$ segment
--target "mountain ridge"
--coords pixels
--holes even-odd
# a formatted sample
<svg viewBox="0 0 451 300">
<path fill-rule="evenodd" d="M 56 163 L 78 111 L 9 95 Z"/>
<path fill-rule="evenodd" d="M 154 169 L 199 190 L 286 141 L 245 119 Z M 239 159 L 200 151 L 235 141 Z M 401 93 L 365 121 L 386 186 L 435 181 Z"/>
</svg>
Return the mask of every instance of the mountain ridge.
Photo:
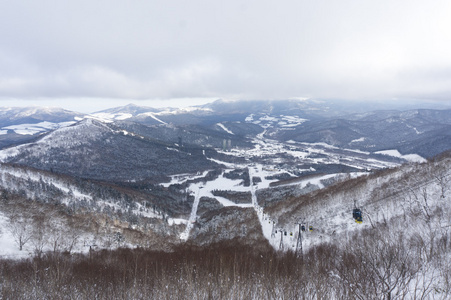
<svg viewBox="0 0 451 300">
<path fill-rule="evenodd" d="M 400 144 L 415 151 L 422 145 L 436 147 L 441 138 L 445 149 L 449 145 L 447 112 L 392 112 L 366 116 L 369 120 L 328 119 L 320 121 L 263 112 L 239 121 L 222 120 L 211 127 L 200 124 L 163 124 L 147 125 L 125 120 L 103 120 L 86 118 L 74 124 L 47 132 L 32 142 L 1 150 L 0 179 L 0 224 L 5 228 L 0 243 L 17 244 L 15 253 L 25 258 L 34 255 L 40 259 L 55 259 L 59 263 L 67 256 L 72 261 L 85 257 L 87 262 L 98 253 L 116 253 L 131 260 L 130 275 L 144 248 L 179 253 L 180 249 L 198 248 L 213 253 L 248 247 L 268 272 L 268 283 L 273 282 L 275 257 L 291 258 L 290 263 L 281 264 L 279 269 L 294 268 L 301 271 L 292 277 L 279 277 L 290 291 L 287 296 L 299 295 L 291 283 L 304 273 L 302 283 L 310 285 L 313 298 L 320 289 L 326 298 L 343 297 L 351 298 L 415 297 L 422 295 L 445 299 L 451 290 L 449 283 L 450 231 L 451 152 L 417 162 L 409 162 L 394 150 L 403 136 L 412 140 Z M 397 135 L 385 144 L 392 149 L 379 153 L 347 146 L 364 142 L 377 132 Z M 354 220 L 353 209 L 359 209 L 363 216 L 359 223 Z M 298 134 L 318 134 L 309 142 Z M 226 257 L 241 256 L 236 252 L 229 252 Z M 70 256 L 59 253 L 78 253 Z M 260 291 L 261 283 L 254 282 Z M 202 272 L 197 264 L 195 272 Z M 431 148 L 424 151 L 430 156 Z"/>
</svg>

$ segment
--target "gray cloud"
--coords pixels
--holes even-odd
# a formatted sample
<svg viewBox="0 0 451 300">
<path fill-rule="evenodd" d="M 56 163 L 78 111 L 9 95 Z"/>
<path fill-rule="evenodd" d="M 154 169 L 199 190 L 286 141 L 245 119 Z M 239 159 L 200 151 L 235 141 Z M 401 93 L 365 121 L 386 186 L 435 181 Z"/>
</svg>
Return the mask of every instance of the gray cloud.
<svg viewBox="0 0 451 300">
<path fill-rule="evenodd" d="M 191 97 L 208 97 L 254 99 L 301 97 L 359 99 L 423 98 L 438 99 L 449 99 L 451 91 L 451 4 L 447 1 L 343 1 L 199 1 L 121 1 L 117 0 L 87 1 L 3 1 L 0 5 L 0 98 L 71 98 L 78 97 L 144 99 L 165 99 Z"/>
</svg>

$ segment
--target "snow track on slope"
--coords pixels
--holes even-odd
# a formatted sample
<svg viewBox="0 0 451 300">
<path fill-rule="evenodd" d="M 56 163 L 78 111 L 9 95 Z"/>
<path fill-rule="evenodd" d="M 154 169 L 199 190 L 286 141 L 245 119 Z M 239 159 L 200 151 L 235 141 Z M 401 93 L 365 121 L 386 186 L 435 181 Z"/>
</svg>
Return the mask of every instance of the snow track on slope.
<svg viewBox="0 0 451 300">
<path fill-rule="evenodd" d="M 199 205 L 201 195 L 200 194 L 200 189 L 203 187 L 199 185 L 196 185 L 197 190 L 195 193 L 195 198 L 190 216 L 190 217 L 187 223 L 185 231 L 180 234 L 180 239 L 184 241 L 187 241 L 189 237 L 190 232 L 193 227 L 194 223 L 196 222 L 198 205 Z"/>
<path fill-rule="evenodd" d="M 257 214 L 262 230 L 263 235 L 274 249 L 278 249 L 277 239 L 274 234 L 274 222 L 264 213 L 264 209 L 258 203 L 256 193 L 258 186 L 253 184 L 252 179 L 253 178 L 252 167 L 249 167 L 250 186 L 250 190 L 252 199 L 252 204 Z"/>
<path fill-rule="evenodd" d="M 218 125 L 220 127 L 225 131 L 230 134 L 234 135 L 234 133 L 223 125 L 222 123 L 218 123 L 215 125 Z"/>
</svg>

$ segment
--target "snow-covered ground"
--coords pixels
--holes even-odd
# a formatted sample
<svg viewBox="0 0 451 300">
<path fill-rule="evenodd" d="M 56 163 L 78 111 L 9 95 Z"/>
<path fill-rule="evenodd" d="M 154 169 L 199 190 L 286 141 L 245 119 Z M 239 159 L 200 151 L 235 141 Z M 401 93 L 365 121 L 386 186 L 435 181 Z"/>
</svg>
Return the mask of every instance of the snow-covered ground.
<svg viewBox="0 0 451 300">
<path fill-rule="evenodd" d="M 34 124 L 24 124 L 7 126 L 0 129 L 0 135 L 5 134 L 9 131 L 13 131 L 18 134 L 25 135 L 33 135 L 39 133 L 45 132 L 56 129 L 64 127 L 69 126 L 75 123 L 75 121 L 67 122 L 55 123 L 44 121 L 45 122 L 41 122 Z"/>
<path fill-rule="evenodd" d="M 404 159 L 411 162 L 420 162 L 418 163 L 426 162 L 426 159 L 417 154 L 411 154 L 403 155 L 397 150 L 386 150 L 382 151 L 374 152 L 377 154 L 381 154 L 390 156 L 397 157 Z"/>
<path fill-rule="evenodd" d="M 15 259 L 27 258 L 35 256 L 35 251 L 36 247 L 33 240 L 31 239 L 25 242 L 21 251 L 18 242 L 18 237 L 12 234 L 12 229 L 10 220 L 4 213 L 0 212 L 0 258 Z M 93 241 L 93 236 L 89 234 L 84 233 L 76 237 L 76 241 L 71 248 L 71 252 L 83 253 L 87 253 L 91 244 L 89 241 Z M 52 251 L 53 249 L 49 242 L 41 249 L 44 251 Z M 67 229 L 57 222 L 53 222 L 53 225 L 57 227 L 61 227 L 61 232 Z M 64 237 L 59 241 L 62 246 L 63 244 Z"/>
<path fill-rule="evenodd" d="M 267 114 L 258 116 L 251 114 L 245 118 L 245 121 L 249 123 L 257 124 L 264 128 L 269 128 L 278 127 L 282 129 L 289 129 L 297 126 L 307 121 L 307 119 L 304 119 L 297 116 L 275 115 L 269 115 Z"/>
<path fill-rule="evenodd" d="M 19 248 L 9 228 L 9 222 L 8 218 L 4 214 L 0 212 L 0 258 L 12 258 L 16 259 L 28 257 L 34 253 L 31 248 L 26 245 L 22 251 L 19 251 Z"/>
<path fill-rule="evenodd" d="M 125 120 L 130 118 L 134 116 L 133 115 L 128 113 L 110 113 L 101 112 L 93 114 L 90 116 L 97 118 L 101 120 L 110 120 L 108 121 L 115 120 Z"/>
<path fill-rule="evenodd" d="M 143 113 L 138 115 L 138 117 L 140 117 L 144 116 L 145 117 L 149 117 L 161 123 L 162 124 L 167 124 L 167 123 L 163 121 L 157 117 L 156 117 L 154 113 L 150 112 L 146 112 L 148 113 Z"/>
</svg>

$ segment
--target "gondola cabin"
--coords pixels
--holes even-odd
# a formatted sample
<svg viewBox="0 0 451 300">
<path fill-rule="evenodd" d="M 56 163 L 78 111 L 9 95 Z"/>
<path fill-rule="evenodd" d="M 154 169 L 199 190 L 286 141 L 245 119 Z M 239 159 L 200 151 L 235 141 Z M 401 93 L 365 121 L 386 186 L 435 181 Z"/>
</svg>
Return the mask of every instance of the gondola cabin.
<svg viewBox="0 0 451 300">
<path fill-rule="evenodd" d="M 355 208 L 353 210 L 353 218 L 354 218 L 356 223 L 360 223 L 359 224 L 363 222 L 362 213 L 361 209 Z"/>
</svg>

